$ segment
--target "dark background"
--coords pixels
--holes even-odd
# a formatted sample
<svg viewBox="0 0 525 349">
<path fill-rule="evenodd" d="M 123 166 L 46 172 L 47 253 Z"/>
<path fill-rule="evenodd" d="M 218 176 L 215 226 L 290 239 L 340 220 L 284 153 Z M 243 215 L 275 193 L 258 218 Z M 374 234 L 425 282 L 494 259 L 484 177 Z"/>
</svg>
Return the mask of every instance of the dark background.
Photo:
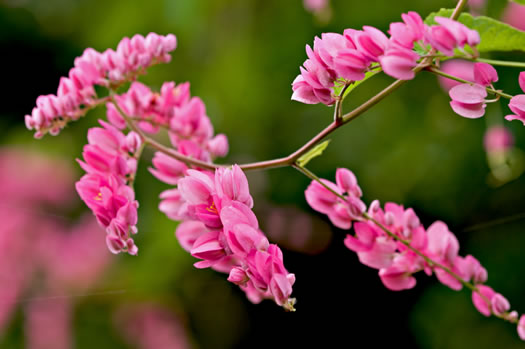
<svg viewBox="0 0 525 349">
<path fill-rule="evenodd" d="M 455 7 L 454 0 L 407 1 L 332 1 L 332 19 L 325 24 L 303 9 L 302 1 L 257 0 L 147 0 L 0 0 L 0 57 L 2 92 L 0 114 L 0 142 L 3 146 L 35 149 L 72 163 L 86 141 L 86 131 L 103 113 L 102 108 L 70 126 L 58 136 L 35 141 L 23 125 L 23 116 L 31 111 L 39 94 L 55 93 L 60 76 L 65 75 L 86 46 L 102 51 L 108 47 L 115 48 L 121 37 L 153 31 L 161 34 L 174 33 L 179 42 L 170 64 L 152 68 L 142 80 L 157 89 L 164 81 L 191 82 L 191 94 L 203 98 L 216 131 L 228 134 L 231 152 L 224 162 L 246 162 L 280 157 L 297 149 L 331 121 L 332 109 L 322 105 L 310 106 L 291 101 L 291 84 L 306 56 L 304 48 L 318 34 L 371 25 L 386 31 L 390 22 L 400 20 L 400 14 L 413 9 L 423 16 L 442 7 Z M 313 212 L 303 199 L 308 180 L 290 167 L 248 174 L 256 211 L 264 231 L 283 248 L 286 268 L 297 276 L 293 294 L 298 300 L 296 313 L 286 313 L 269 300 L 254 306 L 222 274 L 193 268 L 194 259 L 181 249 L 173 235 L 176 224 L 157 211 L 158 193 L 166 188 L 145 171 L 153 152 L 146 152 L 136 183 L 139 206 L 139 256 L 117 255 L 100 288 L 125 290 L 124 294 L 77 297 L 74 320 L 75 348 L 127 348 L 109 320 L 114 309 L 122 302 L 153 300 L 178 313 L 195 348 L 367 347 L 400 346 L 407 348 L 523 348 L 514 327 L 494 318 L 486 319 L 472 307 L 469 291 L 456 292 L 421 274 L 416 289 L 395 293 L 383 288 L 375 270 L 365 267 L 342 243 L 346 232 L 332 228 L 326 218 Z M 483 146 L 485 128 L 509 113 L 505 102 L 488 105 L 486 118 L 471 120 L 455 115 L 448 105 L 449 99 L 431 74 L 424 73 L 361 117 L 330 136 L 332 142 L 321 158 L 314 159 L 308 166 L 319 175 L 332 180 L 338 167 L 349 167 L 357 176 L 367 204 L 375 199 L 398 202 L 415 209 L 426 227 L 436 220 L 444 220 L 460 240 L 460 255 L 474 254 L 489 271 L 489 284 L 508 298 L 514 310 L 525 312 L 523 272 L 525 238 L 524 219 L 495 220 L 524 213 L 525 176 L 496 187 L 487 179 L 490 173 Z M 344 106 L 347 111 L 392 82 L 389 77 L 379 75 L 355 90 Z M 22 313 L 17 314 L 3 334 L 3 348 L 23 348 Z M 512 94 L 520 93 L 517 81 L 518 69 L 499 69 L 500 81 L 497 86 Z M 525 148 L 525 128 L 518 122 L 504 122 L 515 136 L 518 159 Z M 524 53 L 495 54 L 491 58 L 524 60 Z M 500 2 L 490 2 L 488 12 L 498 17 L 502 6 Z M 77 211 L 84 209 L 79 201 Z"/>
</svg>

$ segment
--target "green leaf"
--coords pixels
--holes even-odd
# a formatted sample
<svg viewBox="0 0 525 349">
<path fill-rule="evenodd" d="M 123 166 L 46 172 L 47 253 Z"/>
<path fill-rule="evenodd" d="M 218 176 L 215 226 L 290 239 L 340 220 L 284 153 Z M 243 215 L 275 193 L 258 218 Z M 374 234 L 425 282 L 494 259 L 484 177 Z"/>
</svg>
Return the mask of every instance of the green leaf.
<svg viewBox="0 0 525 349">
<path fill-rule="evenodd" d="M 366 71 L 365 76 L 362 80 L 356 81 L 351 85 L 347 88 L 344 94 L 343 99 L 354 89 L 359 85 L 368 79 L 380 72 L 382 71 L 380 70 L 376 70 L 372 71 Z M 344 85 L 344 80 L 340 79 L 342 80 L 336 82 L 336 84 L 333 89 L 335 95 L 339 95 Z"/>
<path fill-rule="evenodd" d="M 318 144 L 310 150 L 305 154 L 303 155 L 296 161 L 298 166 L 302 167 L 306 166 L 306 164 L 314 158 L 321 155 L 323 152 L 327 147 L 331 140 L 327 140 L 323 142 Z"/>
<path fill-rule="evenodd" d="M 520 4 L 525 5 L 525 0 L 511 0 L 514 2 Z"/>
<path fill-rule="evenodd" d="M 525 32 L 517 29 L 509 25 L 491 18 L 483 16 L 474 17 L 468 13 L 462 13 L 459 18 L 458 21 L 464 24 L 471 29 L 477 30 L 481 37 L 481 41 L 477 48 L 478 52 L 501 51 L 525 51 Z M 441 9 L 440 11 L 432 13 L 425 19 L 425 24 L 430 25 L 435 24 L 434 18 L 437 16 L 450 17 L 453 11 L 452 9 Z M 524 2 L 525 4 L 525 0 L 519 0 Z"/>
</svg>

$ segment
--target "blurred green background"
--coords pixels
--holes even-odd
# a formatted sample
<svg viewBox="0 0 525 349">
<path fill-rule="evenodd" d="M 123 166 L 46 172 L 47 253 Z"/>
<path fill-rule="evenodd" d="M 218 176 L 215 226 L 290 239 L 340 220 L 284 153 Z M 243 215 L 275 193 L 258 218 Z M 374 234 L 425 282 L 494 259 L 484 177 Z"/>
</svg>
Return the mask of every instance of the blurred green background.
<svg viewBox="0 0 525 349">
<path fill-rule="evenodd" d="M 191 82 L 191 94 L 203 98 L 216 131 L 229 135 L 230 155 L 223 161 L 239 163 L 287 156 L 332 121 L 332 109 L 322 105 L 310 106 L 291 101 L 291 84 L 306 56 L 304 48 L 320 33 L 372 25 L 386 31 L 390 22 L 400 20 L 400 14 L 413 9 L 423 16 L 442 7 L 454 7 L 454 0 L 398 1 L 331 1 L 332 19 L 324 23 L 303 8 L 301 0 L 44 0 L 4 0 L 0 2 L 0 36 L 3 85 L 0 113 L 0 145 L 29 148 L 74 162 L 86 141 L 86 131 L 104 112 L 98 109 L 79 122 L 73 123 L 58 136 L 35 141 L 23 125 L 23 116 L 31 111 L 39 94 L 55 93 L 60 76 L 66 75 L 74 60 L 87 46 L 102 51 L 108 47 L 115 48 L 121 37 L 154 31 L 160 34 L 175 33 L 179 42 L 170 64 L 154 67 L 140 80 L 157 89 L 164 81 Z M 193 268 L 194 259 L 181 249 L 173 235 L 176 225 L 157 210 L 159 192 L 168 187 L 155 180 L 146 169 L 153 152 L 146 152 L 136 183 L 139 207 L 138 256 L 118 255 L 93 294 L 75 295 L 74 348 L 129 348 L 113 325 L 113 313 L 122 303 L 155 302 L 178 314 L 194 348 L 245 348 L 298 346 L 351 347 L 403 346 L 409 348 L 524 348 L 513 326 L 479 314 L 471 304 L 469 291 L 456 292 L 421 274 L 416 289 L 398 293 L 384 289 L 375 271 L 360 264 L 355 255 L 341 244 L 346 233 L 331 227 L 326 219 L 310 210 L 303 197 L 308 180 L 290 167 L 248 174 L 256 211 L 271 240 L 282 244 L 287 268 L 298 276 L 293 295 L 298 298 L 297 313 L 286 313 L 269 301 L 253 306 L 221 273 Z M 521 278 L 525 265 L 525 220 L 493 221 L 525 212 L 525 176 L 495 188 L 487 179 L 490 172 L 483 147 L 483 135 L 489 123 L 501 120 L 509 112 L 505 103 L 490 104 L 485 119 L 468 120 L 451 112 L 448 95 L 439 88 L 435 76 L 424 73 L 362 116 L 329 137 L 332 141 L 322 157 L 311 161 L 310 168 L 320 176 L 333 180 L 336 167 L 347 167 L 356 173 L 367 203 L 375 199 L 398 202 L 415 209 L 426 226 L 437 220 L 445 221 L 461 242 L 460 255 L 474 254 L 489 271 L 489 285 L 509 298 L 513 309 L 525 313 L 525 283 Z M 24 348 L 23 312 L 20 308 L 2 335 L 0 348 Z M 379 75 L 357 88 L 344 104 L 345 111 L 359 104 L 393 80 Z M 519 94 L 518 69 L 498 69 L 501 78 L 497 86 L 512 94 Z M 515 136 L 516 148 L 525 150 L 525 129 L 519 122 L 505 123 Z M 494 54 L 490 58 L 525 61 L 525 53 Z M 499 17 L 505 1 L 491 1 L 487 14 Z M 73 216 L 84 207 L 78 200 L 76 209 L 56 214 Z"/>
</svg>

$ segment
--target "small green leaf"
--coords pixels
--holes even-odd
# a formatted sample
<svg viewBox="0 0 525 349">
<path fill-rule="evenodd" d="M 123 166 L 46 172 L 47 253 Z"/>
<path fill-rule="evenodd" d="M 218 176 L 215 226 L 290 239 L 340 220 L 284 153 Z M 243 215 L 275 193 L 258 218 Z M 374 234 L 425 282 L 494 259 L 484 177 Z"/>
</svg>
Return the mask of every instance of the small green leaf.
<svg viewBox="0 0 525 349">
<path fill-rule="evenodd" d="M 365 76 L 362 80 L 356 81 L 347 88 L 344 94 L 343 98 L 344 98 L 354 89 L 359 85 L 368 79 L 382 71 L 379 68 L 378 70 L 370 71 L 365 72 Z M 333 89 L 335 95 L 339 95 L 344 85 L 344 80 L 342 79 L 338 81 L 337 81 Z"/>
<path fill-rule="evenodd" d="M 525 5 L 525 0 L 511 0 L 514 2 L 520 4 Z"/>
<path fill-rule="evenodd" d="M 478 52 L 501 51 L 525 51 L 525 32 L 517 29 L 507 24 L 491 18 L 483 16 L 474 17 L 468 13 L 462 13 L 459 18 L 458 21 L 466 25 L 468 28 L 476 30 L 480 35 L 481 41 L 477 48 Z M 425 19 L 425 24 L 430 25 L 435 24 L 434 18 L 437 16 L 450 17 L 453 11 L 452 9 L 441 9 L 440 11 L 432 13 Z M 524 4 L 525 0 L 519 0 Z"/>
<path fill-rule="evenodd" d="M 296 162 L 298 166 L 302 167 L 306 166 L 306 164 L 314 158 L 321 155 L 323 152 L 327 147 L 331 140 L 327 140 L 323 142 L 318 144 L 310 150 L 305 154 L 300 157 Z"/>
</svg>

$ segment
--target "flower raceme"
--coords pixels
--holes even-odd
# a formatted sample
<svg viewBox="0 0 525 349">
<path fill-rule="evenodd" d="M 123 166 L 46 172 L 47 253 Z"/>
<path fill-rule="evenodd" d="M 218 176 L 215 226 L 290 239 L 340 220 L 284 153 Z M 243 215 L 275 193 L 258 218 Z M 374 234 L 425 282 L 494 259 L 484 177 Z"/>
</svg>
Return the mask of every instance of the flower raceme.
<svg viewBox="0 0 525 349">
<path fill-rule="evenodd" d="M 214 173 L 207 171 L 188 170 L 186 176 L 178 180 L 177 211 L 176 218 L 185 220 L 177 228 L 176 235 L 182 247 L 201 260 L 194 265 L 198 268 L 211 268 L 229 274 L 228 280 L 240 286 L 252 302 L 257 303 L 266 298 L 272 299 L 279 305 L 292 311 L 295 300 L 290 297 L 296 277 L 284 268 L 282 252 L 277 245 L 271 244 L 259 228 L 257 219 L 252 210 L 253 200 L 249 192 L 248 181 L 239 166 L 235 165 L 231 168 L 219 168 Z"/>
<path fill-rule="evenodd" d="M 305 193 L 306 200 L 313 209 L 327 215 L 334 225 L 342 229 L 350 229 L 352 223 L 356 235 L 348 234 L 344 241 L 345 246 L 356 253 L 360 262 L 372 268 L 379 270 L 378 274 L 386 288 L 397 291 L 413 288 L 416 284 L 415 273 L 422 271 L 429 275 L 434 273 L 440 282 L 454 290 L 459 290 L 467 283 L 473 290 L 472 297 L 474 305 L 479 312 L 486 316 L 494 315 L 514 323 L 518 323 L 516 311 L 510 312 L 510 305 L 507 299 L 484 284 L 487 280 L 487 271 L 476 258 L 470 255 L 463 257 L 459 255 L 459 241 L 443 222 L 437 221 L 425 229 L 413 210 L 394 203 L 386 203 L 382 209 L 377 200 L 373 202 L 365 213 L 364 205 L 359 199 L 362 193 L 352 172 L 346 169 L 338 169 L 336 173 L 336 184 L 323 179 L 312 181 Z M 525 320 L 520 320 L 518 327 L 519 334 L 523 339 Z M 359 204 L 355 205 L 355 200 L 359 200 Z"/>
<path fill-rule="evenodd" d="M 438 25 L 426 26 L 417 12 L 411 12 L 402 15 L 403 22 L 391 23 L 388 37 L 376 28 L 364 25 L 363 30 L 346 29 L 343 34 L 331 33 L 325 33 L 314 39 L 313 49 L 307 45 L 306 50 L 308 58 L 300 69 L 301 73 L 292 84 L 293 93 L 292 99 L 303 103 L 312 104 L 322 103 L 328 105 L 335 103 L 333 88 L 342 84 L 358 81 L 365 78 L 365 73 L 381 67 L 385 73 L 397 79 L 406 80 L 414 79 L 415 74 L 414 70 L 421 56 L 413 50 L 416 43 L 428 52 L 432 49 L 437 50 L 448 56 L 452 56 L 455 48 L 462 48 L 467 44 L 474 48 L 480 41 L 479 34 L 456 21 L 447 18 L 439 17 L 434 18 Z"/>
<path fill-rule="evenodd" d="M 116 86 L 128 80 L 132 80 L 145 69 L 153 64 L 170 62 L 172 56 L 168 54 L 176 48 L 176 39 L 174 35 L 161 36 L 152 32 L 145 37 L 138 34 L 130 38 L 124 38 L 119 44 L 116 51 L 109 49 L 101 53 L 91 48 L 86 49 L 82 56 L 75 59 L 75 65 L 69 72 L 69 77 L 62 77 L 56 95 L 47 95 L 38 97 L 31 115 L 25 115 L 26 126 L 31 130 L 35 129 L 35 138 L 40 138 L 47 133 L 55 135 L 71 120 L 76 120 L 82 116 L 92 107 L 98 103 L 94 85 L 107 86 Z"/>
</svg>

